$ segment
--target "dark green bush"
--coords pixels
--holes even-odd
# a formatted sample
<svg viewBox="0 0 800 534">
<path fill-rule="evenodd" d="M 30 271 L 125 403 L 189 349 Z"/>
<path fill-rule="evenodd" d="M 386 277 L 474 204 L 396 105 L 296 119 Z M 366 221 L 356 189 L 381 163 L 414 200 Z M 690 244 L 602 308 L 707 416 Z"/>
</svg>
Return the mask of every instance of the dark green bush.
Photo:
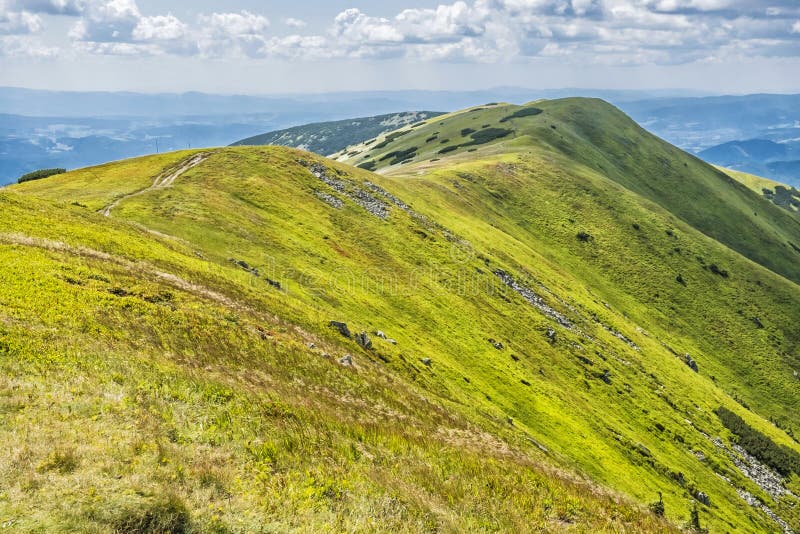
<svg viewBox="0 0 800 534">
<path fill-rule="evenodd" d="M 65 173 L 67 169 L 61 168 L 54 168 L 50 169 L 42 169 L 31 172 L 23 175 L 18 179 L 18 183 L 23 183 L 29 181 L 37 180 L 49 177 L 55 175 Z"/>
<path fill-rule="evenodd" d="M 373 161 L 371 160 L 358 165 L 359 169 L 360 168 L 370 171 L 375 170 L 377 164 Z"/>
<path fill-rule="evenodd" d="M 417 147 L 411 147 L 401 151 L 394 151 L 386 154 L 380 158 L 380 161 L 384 161 L 391 158 L 395 158 L 389 163 L 393 165 L 404 162 L 411 159 L 416 155 Z"/>
<path fill-rule="evenodd" d="M 456 146 L 449 146 L 442 149 L 437 153 L 441 154 L 445 154 L 456 150 L 460 147 Z"/>
<path fill-rule="evenodd" d="M 464 144 L 463 146 L 478 145 L 488 143 L 496 139 L 502 138 L 507 136 L 513 132 L 512 130 L 497 128 L 488 128 L 471 134 L 472 141 Z"/>
<path fill-rule="evenodd" d="M 527 107 L 518 110 L 511 114 L 499 120 L 502 123 L 512 119 L 525 117 L 538 115 L 543 112 L 541 109 L 533 107 Z"/>
<path fill-rule="evenodd" d="M 390 134 L 386 137 L 384 141 L 374 146 L 373 149 L 380 149 L 385 148 L 389 144 L 398 138 L 410 133 L 411 130 L 404 130 L 402 131 L 398 131 Z"/>
<path fill-rule="evenodd" d="M 649 508 L 655 515 L 659 517 L 663 517 L 665 513 L 665 506 L 664 506 L 662 494 L 659 491 L 659 501 L 649 504 Z"/>
<path fill-rule="evenodd" d="M 743 419 L 724 407 L 720 407 L 715 412 L 725 427 L 737 436 L 739 444 L 749 453 L 784 476 L 788 476 L 793 472 L 800 475 L 800 454 L 785 446 L 776 444 L 768 437 L 749 426 Z"/>
<path fill-rule="evenodd" d="M 471 128 L 465 128 L 461 130 L 460 134 L 465 137 L 466 136 L 471 134 L 477 131 Z"/>
<path fill-rule="evenodd" d="M 709 269 L 712 273 L 722 277 L 728 279 L 729 275 L 728 271 L 721 268 L 715 264 L 710 264 Z"/>
</svg>

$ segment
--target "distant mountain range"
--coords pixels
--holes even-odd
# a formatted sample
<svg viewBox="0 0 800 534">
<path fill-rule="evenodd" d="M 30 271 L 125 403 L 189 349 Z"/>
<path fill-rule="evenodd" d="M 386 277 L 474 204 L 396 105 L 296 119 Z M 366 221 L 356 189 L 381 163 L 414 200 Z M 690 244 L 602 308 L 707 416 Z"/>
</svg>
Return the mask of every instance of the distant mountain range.
<svg viewBox="0 0 800 534">
<path fill-rule="evenodd" d="M 372 117 L 423 109 L 447 111 L 492 102 L 520 103 L 541 98 L 584 96 L 601 98 L 615 104 L 650 131 L 687 151 L 697 153 L 721 144 L 742 139 L 761 139 L 781 144 L 800 137 L 800 95 L 709 96 L 687 91 L 619 91 L 580 89 L 538 90 L 515 88 L 501 88 L 482 91 L 404 91 L 262 96 L 184 94 L 88 93 L 41 91 L 0 87 L 0 185 L 15 181 L 19 175 L 43 167 L 63 167 L 71 169 L 155 152 L 202 146 L 222 146 L 238 142 L 270 142 L 303 147 L 304 143 L 296 138 L 308 123 L 323 131 L 327 122 L 342 122 L 331 131 L 338 141 L 321 141 L 321 132 L 306 147 L 323 155 L 338 143 L 356 143 L 380 133 L 368 128 L 349 134 L 345 124 L 353 117 Z M 772 160 L 738 168 L 794 183 L 800 175 L 793 160 Z M 264 132 L 279 132 L 271 136 Z"/>
<path fill-rule="evenodd" d="M 715 146 L 699 152 L 698 156 L 709 162 L 736 170 L 767 177 L 791 185 L 800 186 L 800 140 L 777 143 L 766 139 L 752 139 L 744 141 L 734 141 Z"/>
</svg>

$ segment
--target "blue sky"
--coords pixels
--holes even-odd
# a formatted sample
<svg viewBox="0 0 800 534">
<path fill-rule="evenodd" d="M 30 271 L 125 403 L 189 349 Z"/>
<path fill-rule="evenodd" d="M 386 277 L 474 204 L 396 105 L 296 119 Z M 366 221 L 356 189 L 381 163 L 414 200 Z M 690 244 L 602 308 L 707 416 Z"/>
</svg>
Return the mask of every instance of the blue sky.
<svg viewBox="0 0 800 534">
<path fill-rule="evenodd" d="M 297 0 L 293 2 L 146 0 L 0 0 L 0 85 L 76 90 L 199 91 L 247 94 L 402 89 L 482 89 L 496 86 L 614 88 L 636 89 L 685 88 L 719 92 L 800 92 L 800 0 L 439 0 L 383 0 L 379 1 Z"/>
</svg>

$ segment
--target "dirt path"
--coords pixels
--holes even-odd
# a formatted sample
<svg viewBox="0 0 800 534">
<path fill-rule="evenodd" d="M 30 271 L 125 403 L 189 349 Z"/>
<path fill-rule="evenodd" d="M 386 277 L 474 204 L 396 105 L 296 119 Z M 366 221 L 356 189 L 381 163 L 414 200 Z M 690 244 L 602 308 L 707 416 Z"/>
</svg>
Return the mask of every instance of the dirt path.
<svg viewBox="0 0 800 534">
<path fill-rule="evenodd" d="M 192 168 L 198 165 L 207 159 L 212 153 L 203 152 L 197 154 L 186 160 L 176 169 L 170 173 L 163 173 L 157 176 L 151 186 L 147 188 L 124 196 L 116 200 L 101 210 L 102 214 L 107 217 L 110 217 L 111 211 L 123 201 L 150 191 L 171 186 L 177 178 Z"/>
</svg>

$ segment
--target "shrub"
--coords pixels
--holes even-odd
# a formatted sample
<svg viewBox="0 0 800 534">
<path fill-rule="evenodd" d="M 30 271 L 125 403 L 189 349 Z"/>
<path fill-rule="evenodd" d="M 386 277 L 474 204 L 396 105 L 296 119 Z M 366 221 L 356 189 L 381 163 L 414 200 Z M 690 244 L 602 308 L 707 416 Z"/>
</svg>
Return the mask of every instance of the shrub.
<svg viewBox="0 0 800 534">
<path fill-rule="evenodd" d="M 456 150 L 460 147 L 456 146 L 451 146 L 445 147 L 437 152 L 439 153 L 437 154 L 445 154 Z"/>
<path fill-rule="evenodd" d="M 471 128 L 463 128 L 460 133 L 462 137 L 464 137 L 473 133 L 477 131 Z"/>
<path fill-rule="evenodd" d="M 535 107 L 527 107 L 518 110 L 511 114 L 499 120 L 502 123 L 515 118 L 519 118 L 538 115 L 544 112 L 540 109 Z"/>
<path fill-rule="evenodd" d="M 78 458 L 73 449 L 58 449 L 52 451 L 38 467 L 38 472 L 45 472 L 54 471 L 63 474 L 73 473 L 79 464 Z"/>
<path fill-rule="evenodd" d="M 593 238 L 591 235 L 586 232 L 582 231 L 581 231 L 576 234 L 577 239 L 582 242 L 588 242 L 592 240 Z"/>
<path fill-rule="evenodd" d="M 191 528 L 189 513 L 185 505 L 177 496 L 170 494 L 146 504 L 124 508 L 118 515 L 114 522 L 114 531 L 122 533 L 151 534 L 161 533 L 182 534 L 190 532 Z"/>
<path fill-rule="evenodd" d="M 664 506 L 662 494 L 659 491 L 659 501 L 651 503 L 649 506 L 650 510 L 658 517 L 663 517 L 665 513 L 665 506 Z"/>
<path fill-rule="evenodd" d="M 371 160 L 358 165 L 359 169 L 360 168 L 370 171 L 372 171 L 376 169 L 376 163 Z"/>
<path fill-rule="evenodd" d="M 55 175 L 65 173 L 67 169 L 61 168 L 54 168 L 50 169 L 42 169 L 31 172 L 23 175 L 18 179 L 18 183 L 22 183 L 30 181 L 37 180 L 49 177 Z"/>
<path fill-rule="evenodd" d="M 385 148 L 389 144 L 398 138 L 409 133 L 412 130 L 405 130 L 401 131 L 398 131 L 390 134 L 386 137 L 384 141 L 378 144 L 373 147 L 375 149 L 380 149 Z"/>
<path fill-rule="evenodd" d="M 502 138 L 507 136 L 513 132 L 512 130 L 497 128 L 488 128 L 471 134 L 472 141 L 471 141 L 462 146 L 476 145 L 488 143 L 496 139 Z"/>
<path fill-rule="evenodd" d="M 404 162 L 411 159 L 416 155 L 417 147 L 411 147 L 401 151 L 394 151 L 386 154 L 380 158 L 380 161 L 384 161 L 391 158 L 395 158 L 389 163 L 393 165 Z"/>
<path fill-rule="evenodd" d="M 712 273 L 722 277 L 724 278 L 728 278 L 729 277 L 729 273 L 715 264 L 710 264 L 709 269 Z"/>
<path fill-rule="evenodd" d="M 433 141 L 438 139 L 438 134 L 434 134 L 425 140 L 425 143 L 429 143 Z"/>
<path fill-rule="evenodd" d="M 751 427 L 740 417 L 724 407 L 720 407 L 715 412 L 725 427 L 737 436 L 739 444 L 749 453 L 784 476 L 788 477 L 793 472 L 800 475 L 800 454 L 785 446 L 776 444 L 769 438 Z"/>
</svg>

